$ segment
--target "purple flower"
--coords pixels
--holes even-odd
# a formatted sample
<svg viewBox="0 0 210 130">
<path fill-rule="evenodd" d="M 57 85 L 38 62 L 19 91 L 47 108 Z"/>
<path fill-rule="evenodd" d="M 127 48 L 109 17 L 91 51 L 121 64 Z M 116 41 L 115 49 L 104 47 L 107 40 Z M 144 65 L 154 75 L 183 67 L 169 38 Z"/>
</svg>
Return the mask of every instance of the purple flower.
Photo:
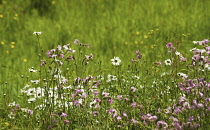
<svg viewBox="0 0 210 130">
<path fill-rule="evenodd" d="M 141 59 L 142 55 L 140 54 L 136 56 L 137 59 Z"/>
<path fill-rule="evenodd" d="M 115 118 L 119 121 L 123 119 L 122 118 L 121 116 L 117 116 L 117 118 Z"/>
<path fill-rule="evenodd" d="M 97 90 L 94 90 L 93 95 L 97 96 L 99 93 Z"/>
<path fill-rule="evenodd" d="M 131 89 L 131 91 L 135 92 L 137 89 L 136 88 L 132 86 Z"/>
<path fill-rule="evenodd" d="M 103 92 L 102 91 L 102 94 L 104 97 L 108 97 L 109 93 Z"/>
<path fill-rule="evenodd" d="M 188 61 L 186 60 L 188 59 L 182 56 L 180 56 L 180 62 L 184 61 Z"/>
<path fill-rule="evenodd" d="M 70 121 L 68 120 L 64 120 L 65 125 L 66 124 L 69 124 Z"/>
<path fill-rule="evenodd" d="M 111 103 L 115 103 L 114 102 L 113 98 L 109 98 L 108 101 L 108 103 L 113 104 Z"/>
<path fill-rule="evenodd" d="M 74 42 L 74 44 L 79 44 L 79 40 L 77 39 L 75 39 Z"/>
<path fill-rule="evenodd" d="M 96 99 L 96 102 L 101 102 L 101 99 L 97 98 L 99 99 Z"/>
<path fill-rule="evenodd" d="M 76 88 L 76 93 L 81 93 L 82 91 L 83 90 L 77 89 Z"/>
<path fill-rule="evenodd" d="M 164 129 L 168 128 L 168 124 L 164 121 L 158 121 L 157 124 L 158 128 L 164 128 Z"/>
<path fill-rule="evenodd" d="M 118 112 L 114 109 L 112 108 L 108 109 L 110 110 L 106 110 L 109 114 L 116 113 Z"/>
<path fill-rule="evenodd" d="M 150 116 L 148 119 L 151 121 L 157 120 L 158 119 L 157 116 Z"/>
<path fill-rule="evenodd" d="M 31 115 L 33 115 L 33 110 L 30 110 L 29 108 L 28 113 Z"/>
<path fill-rule="evenodd" d="M 95 109 L 100 108 L 100 105 L 98 104 L 96 104 L 94 108 L 97 108 Z"/>
<path fill-rule="evenodd" d="M 64 54 L 60 54 L 60 57 L 63 58 L 64 58 Z"/>
<path fill-rule="evenodd" d="M 167 48 L 171 48 L 172 47 L 172 43 L 168 43 L 166 46 Z"/>
<path fill-rule="evenodd" d="M 117 98 L 118 100 L 122 100 L 122 95 L 118 95 Z"/>
<path fill-rule="evenodd" d="M 76 94 L 71 94 L 72 98 L 74 99 L 76 96 Z"/>
<path fill-rule="evenodd" d="M 130 123 L 134 123 L 135 126 L 137 122 L 133 117 L 130 121 Z"/>
<path fill-rule="evenodd" d="M 93 116 L 98 116 L 98 111 L 94 111 L 93 114 Z"/>
<path fill-rule="evenodd" d="M 74 105 L 77 106 L 79 105 L 79 101 L 77 100 L 73 100 Z"/>
<path fill-rule="evenodd" d="M 184 97 L 180 97 L 179 104 L 180 104 L 186 100 L 186 98 Z"/>
<path fill-rule="evenodd" d="M 61 116 L 62 117 L 67 117 L 67 114 L 66 113 L 62 113 Z"/>
<path fill-rule="evenodd" d="M 201 103 L 198 103 L 197 106 L 199 108 L 203 108 L 205 106 Z"/>
<path fill-rule="evenodd" d="M 128 115 L 124 112 L 121 114 L 125 117 L 128 117 Z"/>
<path fill-rule="evenodd" d="M 189 116 L 188 119 L 189 122 L 192 122 L 194 120 L 194 116 Z"/>
<path fill-rule="evenodd" d="M 207 46 L 206 49 L 206 51 L 210 51 L 210 46 Z"/>
<path fill-rule="evenodd" d="M 135 103 L 134 101 L 131 105 L 131 107 L 136 107 L 137 105 L 136 101 Z"/>
<path fill-rule="evenodd" d="M 181 108 L 177 107 L 179 108 L 175 108 L 174 110 L 174 114 L 178 114 L 181 110 Z"/>
<path fill-rule="evenodd" d="M 139 55 L 140 53 L 140 51 L 138 49 L 136 52 L 136 55 Z"/>
<path fill-rule="evenodd" d="M 141 105 L 140 103 L 139 108 L 142 109 L 143 107 L 142 103 Z"/>
</svg>

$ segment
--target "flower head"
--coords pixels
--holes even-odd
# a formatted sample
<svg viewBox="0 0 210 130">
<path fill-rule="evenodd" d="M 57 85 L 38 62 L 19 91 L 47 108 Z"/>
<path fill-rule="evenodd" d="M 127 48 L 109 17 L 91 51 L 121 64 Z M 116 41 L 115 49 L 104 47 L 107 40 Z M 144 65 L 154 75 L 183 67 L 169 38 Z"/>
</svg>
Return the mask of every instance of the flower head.
<svg viewBox="0 0 210 130">
<path fill-rule="evenodd" d="M 120 57 L 114 57 L 114 59 L 111 59 L 113 65 L 120 65 L 121 61 L 119 58 Z"/>
<path fill-rule="evenodd" d="M 166 46 L 167 48 L 171 48 L 172 47 L 172 43 L 168 43 Z"/>
<path fill-rule="evenodd" d="M 167 65 L 171 65 L 172 61 L 170 59 L 166 59 L 168 60 L 165 60 L 165 64 Z"/>
<path fill-rule="evenodd" d="M 35 32 L 35 30 L 33 34 L 35 35 L 39 35 L 43 32 Z"/>
</svg>

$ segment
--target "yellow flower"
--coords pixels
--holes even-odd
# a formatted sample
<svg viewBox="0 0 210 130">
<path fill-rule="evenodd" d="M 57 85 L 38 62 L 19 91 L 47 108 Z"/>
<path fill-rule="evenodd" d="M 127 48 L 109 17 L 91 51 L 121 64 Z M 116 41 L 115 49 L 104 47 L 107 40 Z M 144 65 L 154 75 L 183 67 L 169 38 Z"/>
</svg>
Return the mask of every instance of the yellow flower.
<svg viewBox="0 0 210 130">
<path fill-rule="evenodd" d="M 18 14 L 15 14 L 15 17 L 18 17 Z"/>
<path fill-rule="evenodd" d="M 12 42 L 10 43 L 14 45 L 15 43 L 16 42 Z"/>
<path fill-rule="evenodd" d="M 146 35 L 144 35 L 144 38 L 148 38 L 148 36 Z"/>
<path fill-rule="evenodd" d="M 7 122 L 3 123 L 7 126 L 9 126 L 9 123 Z"/>
<path fill-rule="evenodd" d="M 9 52 L 10 51 L 6 51 L 7 55 Z"/>
<path fill-rule="evenodd" d="M 141 33 L 137 32 L 136 31 L 136 35 L 139 35 Z"/>
<path fill-rule="evenodd" d="M 57 2 L 53 1 L 52 0 L 52 4 L 55 4 Z"/>
<path fill-rule="evenodd" d="M 138 41 L 133 42 L 136 44 L 138 44 Z"/>
<path fill-rule="evenodd" d="M 22 60 L 25 62 L 27 62 L 27 59 Z"/>
<path fill-rule="evenodd" d="M 128 42 L 125 42 L 125 44 L 128 44 Z"/>
<path fill-rule="evenodd" d="M 0 14 L 0 18 L 3 18 L 3 16 L 4 15 Z"/>
<path fill-rule="evenodd" d="M 11 44 L 11 48 L 14 48 L 16 46 L 12 45 Z"/>
<path fill-rule="evenodd" d="M 14 20 L 17 20 L 17 17 L 13 17 Z"/>
<path fill-rule="evenodd" d="M 2 42 L 0 43 L 3 45 L 6 43 Z"/>
<path fill-rule="evenodd" d="M 145 42 L 142 41 L 139 43 L 143 44 Z"/>
</svg>

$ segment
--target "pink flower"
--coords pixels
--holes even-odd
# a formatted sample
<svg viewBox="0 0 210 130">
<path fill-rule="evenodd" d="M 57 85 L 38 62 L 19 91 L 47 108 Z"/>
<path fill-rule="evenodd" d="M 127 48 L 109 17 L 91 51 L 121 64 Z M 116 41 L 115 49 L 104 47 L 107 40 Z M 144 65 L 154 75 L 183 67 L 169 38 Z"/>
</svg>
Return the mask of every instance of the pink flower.
<svg viewBox="0 0 210 130">
<path fill-rule="evenodd" d="M 114 104 L 114 100 L 111 98 L 109 98 L 108 101 L 108 103 L 112 104 L 113 102 Z"/>
<path fill-rule="evenodd" d="M 131 91 L 135 92 L 137 89 L 135 87 L 131 87 Z"/>
<path fill-rule="evenodd" d="M 28 110 L 28 112 L 31 116 L 33 114 L 33 110 Z"/>
<path fill-rule="evenodd" d="M 134 123 L 135 126 L 137 122 L 133 117 L 130 121 L 130 123 Z"/>
<path fill-rule="evenodd" d="M 64 120 L 65 125 L 66 124 L 69 124 L 70 121 L 68 120 Z"/>
<path fill-rule="evenodd" d="M 166 46 L 167 48 L 171 48 L 172 47 L 172 43 L 168 43 Z"/>
<path fill-rule="evenodd" d="M 135 103 L 134 101 L 131 105 L 131 107 L 136 107 L 137 105 L 136 101 Z"/>
<path fill-rule="evenodd" d="M 60 54 L 60 57 L 63 58 L 64 58 L 64 54 Z"/>
<path fill-rule="evenodd" d="M 62 113 L 61 116 L 62 117 L 67 117 L 67 114 L 66 113 Z"/>
<path fill-rule="evenodd" d="M 124 117 L 128 117 L 128 115 L 127 114 L 123 112 L 122 114 Z"/>
<path fill-rule="evenodd" d="M 79 44 L 79 40 L 77 39 L 75 39 L 74 42 L 74 44 Z"/>
<path fill-rule="evenodd" d="M 79 101 L 77 100 L 73 100 L 74 105 L 77 106 L 79 105 Z"/>
<path fill-rule="evenodd" d="M 122 95 L 118 95 L 117 98 L 118 100 L 122 100 Z"/>
<path fill-rule="evenodd" d="M 94 111 L 93 114 L 93 116 L 98 116 L 98 111 Z"/>
<path fill-rule="evenodd" d="M 103 92 L 102 91 L 102 94 L 104 97 L 108 97 L 109 93 Z"/>
<path fill-rule="evenodd" d="M 117 116 L 117 120 L 119 121 L 123 119 L 122 118 L 121 116 Z"/>
</svg>

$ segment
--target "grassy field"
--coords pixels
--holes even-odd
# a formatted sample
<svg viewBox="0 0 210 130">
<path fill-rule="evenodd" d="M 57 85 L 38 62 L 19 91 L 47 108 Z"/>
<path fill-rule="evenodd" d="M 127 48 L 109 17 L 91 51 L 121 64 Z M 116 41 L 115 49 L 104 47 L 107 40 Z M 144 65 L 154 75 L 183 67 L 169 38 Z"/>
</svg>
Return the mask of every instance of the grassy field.
<svg viewBox="0 0 210 130">
<path fill-rule="evenodd" d="M 209 41 L 210 15 L 208 6 L 210 1 L 206 0 L 149 0 L 145 1 L 141 0 L 34 0 L 27 1 L 21 0 L 0 0 L 0 47 L 1 51 L 0 62 L 0 129 L 7 129 L 124 129 L 205 129 L 210 128 L 210 122 L 208 118 L 210 113 L 209 74 Z"/>
</svg>

